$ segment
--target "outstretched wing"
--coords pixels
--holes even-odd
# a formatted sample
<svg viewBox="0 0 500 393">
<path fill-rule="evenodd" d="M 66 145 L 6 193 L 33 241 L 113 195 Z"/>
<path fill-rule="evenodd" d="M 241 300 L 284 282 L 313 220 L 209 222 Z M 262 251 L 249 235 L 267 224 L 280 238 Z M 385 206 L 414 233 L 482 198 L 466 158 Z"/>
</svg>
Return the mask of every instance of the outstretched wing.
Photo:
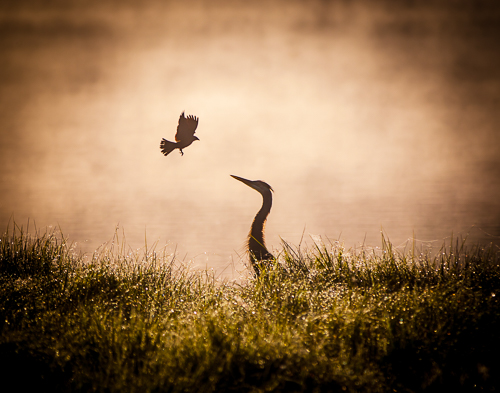
<svg viewBox="0 0 500 393">
<path fill-rule="evenodd" d="M 184 140 L 190 140 L 193 135 L 197 127 L 198 123 L 198 118 L 194 116 L 190 115 L 186 118 L 183 111 L 179 119 L 177 130 L 175 137 L 176 142 Z"/>
</svg>

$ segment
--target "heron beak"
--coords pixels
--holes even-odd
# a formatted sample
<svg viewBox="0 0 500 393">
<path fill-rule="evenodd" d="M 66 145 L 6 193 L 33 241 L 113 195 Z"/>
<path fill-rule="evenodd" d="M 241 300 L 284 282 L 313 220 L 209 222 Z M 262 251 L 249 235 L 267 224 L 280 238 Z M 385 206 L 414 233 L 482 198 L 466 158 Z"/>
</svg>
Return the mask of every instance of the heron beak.
<svg viewBox="0 0 500 393">
<path fill-rule="evenodd" d="M 242 182 L 253 189 L 258 191 L 262 193 L 262 190 L 260 186 L 263 182 L 259 181 L 260 180 L 254 181 L 250 180 L 233 175 L 229 175 L 233 178 Z M 268 185 L 267 186 L 272 190 L 270 191 L 275 191 Z"/>
<path fill-rule="evenodd" d="M 251 180 L 245 179 L 238 176 L 233 175 L 229 175 L 235 179 L 240 181 L 250 186 L 250 185 L 252 182 Z"/>
<path fill-rule="evenodd" d="M 255 189 L 254 183 L 255 182 L 244 178 L 243 178 L 233 175 L 229 175 L 232 177 L 237 180 L 241 181 L 242 182 L 248 186 Z"/>
</svg>

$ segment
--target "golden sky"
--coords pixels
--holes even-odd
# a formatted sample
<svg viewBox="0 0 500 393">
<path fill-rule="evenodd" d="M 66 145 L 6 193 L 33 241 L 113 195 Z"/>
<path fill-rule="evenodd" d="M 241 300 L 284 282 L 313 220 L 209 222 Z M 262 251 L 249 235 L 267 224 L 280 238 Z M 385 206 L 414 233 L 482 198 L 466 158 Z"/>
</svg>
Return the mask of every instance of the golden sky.
<svg viewBox="0 0 500 393">
<path fill-rule="evenodd" d="M 500 112 L 500 7 L 489 1 L 234 1 L 147 1 L 141 2 L 105 1 L 47 1 L 1 2 L 0 13 L 0 224 L 4 229 L 13 217 L 20 226 L 29 218 L 40 227 L 60 224 L 62 231 L 88 251 L 111 238 L 118 224 L 134 248 L 144 244 L 144 236 L 202 264 L 224 266 L 239 255 L 253 215 L 260 206 L 260 195 L 231 179 L 230 174 L 267 181 L 275 189 L 275 199 L 267 227 L 268 248 L 279 248 L 280 237 L 297 245 L 304 234 L 344 240 L 349 247 L 364 242 L 378 246 L 381 227 L 398 244 L 415 234 L 418 239 L 439 241 L 453 233 L 474 232 L 473 239 L 498 242 L 500 231 Z M 161 138 L 173 139 L 180 112 L 199 116 L 198 140 L 180 156 L 177 151 L 164 158 L 158 149 Z"/>
</svg>

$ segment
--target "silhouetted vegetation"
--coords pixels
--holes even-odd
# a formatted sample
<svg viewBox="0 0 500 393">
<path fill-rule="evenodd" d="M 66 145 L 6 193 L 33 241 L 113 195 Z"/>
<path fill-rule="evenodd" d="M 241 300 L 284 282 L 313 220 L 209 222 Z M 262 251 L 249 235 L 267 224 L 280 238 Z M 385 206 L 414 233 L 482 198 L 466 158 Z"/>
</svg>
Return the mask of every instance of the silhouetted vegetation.
<svg viewBox="0 0 500 393">
<path fill-rule="evenodd" d="M 191 271 L 179 264 L 169 255 L 160 255 L 153 250 L 126 253 L 124 246 L 116 243 L 98 251 L 88 260 L 75 254 L 62 236 L 52 233 L 30 235 L 18 229 L 1 237 L 0 244 L 0 370 L 3 391 L 37 391 L 66 392 L 254 392 L 271 391 L 294 392 L 355 392 L 491 391 L 500 385 L 500 369 L 497 357 L 500 350 L 500 272 L 498 250 L 476 246 L 467 248 L 462 241 L 447 245 L 434 257 L 413 249 L 398 253 L 384 238 L 380 250 L 345 250 L 341 244 L 323 244 L 305 251 L 284 244 L 275 266 L 255 279 L 249 279 L 238 284 L 218 280 L 206 271 Z"/>
</svg>

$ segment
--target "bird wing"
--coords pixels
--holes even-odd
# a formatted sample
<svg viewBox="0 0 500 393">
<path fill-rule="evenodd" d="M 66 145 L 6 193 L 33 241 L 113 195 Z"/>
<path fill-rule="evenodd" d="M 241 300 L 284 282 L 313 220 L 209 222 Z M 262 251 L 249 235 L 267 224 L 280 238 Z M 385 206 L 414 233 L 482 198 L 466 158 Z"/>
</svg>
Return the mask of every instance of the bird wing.
<svg viewBox="0 0 500 393">
<path fill-rule="evenodd" d="M 190 115 L 186 118 L 183 111 L 179 119 L 177 130 L 175 137 L 176 142 L 188 139 L 193 136 L 198 124 L 198 118 L 194 116 Z"/>
</svg>

